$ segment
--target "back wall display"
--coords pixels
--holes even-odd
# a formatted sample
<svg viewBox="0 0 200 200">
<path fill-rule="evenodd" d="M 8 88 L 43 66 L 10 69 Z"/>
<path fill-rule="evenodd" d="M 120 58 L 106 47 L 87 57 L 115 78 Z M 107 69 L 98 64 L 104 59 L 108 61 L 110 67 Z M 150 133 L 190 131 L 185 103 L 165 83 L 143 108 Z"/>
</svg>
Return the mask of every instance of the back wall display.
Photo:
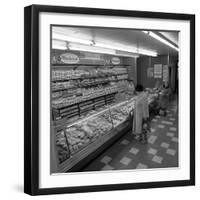
<svg viewBox="0 0 200 200">
<path fill-rule="evenodd" d="M 148 87 L 153 88 L 156 86 L 158 86 L 162 85 L 163 79 L 163 69 L 160 76 L 160 73 L 159 76 L 161 78 L 148 77 L 148 68 L 153 68 L 153 75 L 154 73 L 154 65 L 157 64 L 162 64 L 162 66 L 166 65 L 175 67 L 177 64 L 178 57 L 170 55 L 171 56 L 165 55 L 159 55 L 161 56 L 153 57 L 142 56 L 138 58 L 137 59 L 137 79 L 138 83 L 142 84 L 144 87 Z M 159 81 L 159 85 L 155 84 Z"/>
<path fill-rule="evenodd" d="M 168 65 L 163 65 L 163 82 L 168 82 L 169 80 L 169 69 Z"/>
<path fill-rule="evenodd" d="M 154 68 L 150 67 L 148 67 L 147 70 L 147 77 L 149 78 L 153 78 L 154 76 Z"/>
<path fill-rule="evenodd" d="M 162 64 L 154 64 L 154 78 L 162 78 Z"/>
</svg>

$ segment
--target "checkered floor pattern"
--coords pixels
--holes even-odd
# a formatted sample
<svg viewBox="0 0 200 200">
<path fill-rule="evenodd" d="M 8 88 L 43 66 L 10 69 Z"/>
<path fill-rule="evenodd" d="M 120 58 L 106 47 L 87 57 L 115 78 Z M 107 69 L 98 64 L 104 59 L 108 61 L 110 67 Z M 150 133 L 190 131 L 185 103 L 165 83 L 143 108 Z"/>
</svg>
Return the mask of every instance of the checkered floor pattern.
<svg viewBox="0 0 200 200">
<path fill-rule="evenodd" d="M 142 144 L 135 140 L 130 132 L 125 135 L 118 141 L 109 148 L 87 166 L 83 171 L 89 171 L 112 170 L 135 169 L 159 168 L 178 167 L 178 126 L 177 109 L 176 102 L 171 102 L 171 103 L 167 111 L 167 116 L 154 116 L 151 121 L 151 133 L 148 134 L 148 144 Z"/>
</svg>

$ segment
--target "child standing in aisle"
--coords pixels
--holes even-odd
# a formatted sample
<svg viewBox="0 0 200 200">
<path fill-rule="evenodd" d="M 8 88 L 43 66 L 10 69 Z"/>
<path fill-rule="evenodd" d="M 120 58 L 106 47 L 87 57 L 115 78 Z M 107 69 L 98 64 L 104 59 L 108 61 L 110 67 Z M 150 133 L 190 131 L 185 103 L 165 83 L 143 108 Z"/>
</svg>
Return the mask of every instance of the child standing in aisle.
<svg viewBox="0 0 200 200">
<path fill-rule="evenodd" d="M 137 99 L 136 97 L 135 104 L 133 122 L 133 133 L 136 139 L 138 139 L 143 143 L 147 143 L 147 132 L 149 128 L 148 122 L 149 114 L 148 99 L 147 94 L 144 90 L 142 85 L 137 85 L 135 89 L 136 89 Z"/>
</svg>

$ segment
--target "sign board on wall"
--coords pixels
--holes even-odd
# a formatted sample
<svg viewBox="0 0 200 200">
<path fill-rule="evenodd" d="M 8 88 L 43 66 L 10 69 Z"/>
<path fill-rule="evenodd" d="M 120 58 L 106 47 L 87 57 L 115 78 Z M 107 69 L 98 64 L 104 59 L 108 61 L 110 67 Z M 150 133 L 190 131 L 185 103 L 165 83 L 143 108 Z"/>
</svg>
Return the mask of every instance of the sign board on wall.
<svg viewBox="0 0 200 200">
<path fill-rule="evenodd" d="M 51 63 L 55 65 L 60 64 L 62 65 L 73 64 L 71 65 L 76 64 L 95 65 L 116 65 L 123 64 L 123 59 L 119 57 L 111 55 L 100 54 L 98 53 L 94 53 L 79 51 L 60 50 L 55 49 L 51 51 L 52 56 Z"/>
<path fill-rule="evenodd" d="M 147 70 L 147 77 L 149 78 L 153 78 L 154 74 L 154 69 L 152 67 L 148 67 Z"/>
<path fill-rule="evenodd" d="M 120 58 L 118 57 L 112 57 L 111 61 L 113 65 L 117 65 L 120 64 Z"/>
<path fill-rule="evenodd" d="M 79 62 L 79 58 L 76 54 L 70 53 L 64 53 L 60 55 L 60 58 L 63 63 L 68 64 L 75 64 Z"/>
<path fill-rule="evenodd" d="M 85 59 L 96 60 L 102 60 L 102 59 L 100 54 L 85 52 L 80 52 L 81 56 Z"/>
<path fill-rule="evenodd" d="M 169 80 L 169 70 L 168 65 L 163 65 L 163 80 L 164 82 L 168 82 Z"/>
<path fill-rule="evenodd" d="M 162 78 L 162 64 L 154 64 L 154 78 Z"/>
</svg>

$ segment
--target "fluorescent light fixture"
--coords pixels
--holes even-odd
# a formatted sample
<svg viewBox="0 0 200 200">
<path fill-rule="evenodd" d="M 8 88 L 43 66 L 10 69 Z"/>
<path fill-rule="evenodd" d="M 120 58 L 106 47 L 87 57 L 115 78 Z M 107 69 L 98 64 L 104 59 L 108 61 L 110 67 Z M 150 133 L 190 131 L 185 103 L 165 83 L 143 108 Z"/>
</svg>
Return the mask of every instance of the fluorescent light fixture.
<svg viewBox="0 0 200 200">
<path fill-rule="evenodd" d="M 157 40 L 169 46 L 177 51 L 179 51 L 179 48 L 178 48 L 174 45 L 169 42 L 155 33 L 151 31 L 141 31 L 146 34 L 147 34 Z"/>
<path fill-rule="evenodd" d="M 137 54 L 141 54 L 155 57 L 156 55 L 157 57 L 157 53 L 153 51 L 142 49 L 134 47 L 132 47 L 124 45 L 119 45 L 121 44 L 117 45 L 105 44 L 99 42 L 95 42 L 95 46 L 98 47 L 113 49 L 125 52 L 127 52 L 127 54 L 128 56 L 128 53 Z M 133 55 L 132 56 L 133 58 Z"/>
<path fill-rule="evenodd" d="M 97 47 L 99 47 L 113 49 L 121 51 L 132 52 L 136 52 L 137 49 L 133 47 L 129 47 L 124 45 L 116 45 L 116 46 L 112 44 L 106 44 L 97 42 L 96 41 L 94 45 Z"/>
<path fill-rule="evenodd" d="M 58 40 L 52 40 L 52 49 L 56 49 L 65 50 L 67 49 L 67 45 L 66 42 Z"/>
<path fill-rule="evenodd" d="M 92 46 L 90 46 L 74 43 L 69 43 L 68 46 L 69 49 L 72 50 L 83 51 L 96 53 L 107 54 L 115 55 L 116 53 L 114 49 L 109 49 Z"/>
<path fill-rule="evenodd" d="M 118 54 L 117 52 L 116 56 L 126 57 L 130 57 L 137 58 L 140 56 L 138 55 L 137 55 L 126 53 L 120 53 Z"/>
<path fill-rule="evenodd" d="M 150 32 L 148 31 L 141 31 L 144 33 L 148 34 Z"/>
<path fill-rule="evenodd" d="M 116 50 L 116 56 L 129 57 L 131 57 L 136 58 L 140 56 L 137 54 L 132 53 L 128 52 L 125 52 Z"/>
<path fill-rule="evenodd" d="M 78 43 L 82 44 L 91 45 L 93 44 L 93 42 L 89 40 L 79 39 L 81 38 L 76 38 L 69 36 L 59 33 L 53 32 L 52 35 L 52 39 L 60 40 L 70 42 Z"/>
<path fill-rule="evenodd" d="M 95 53 L 108 54 L 117 56 L 128 57 L 140 57 L 137 55 L 132 53 L 119 51 L 119 53 L 117 50 L 105 48 L 100 47 L 92 46 L 81 45 L 76 43 L 69 43 L 68 46 L 69 49 L 72 50 L 83 51 Z"/>
<path fill-rule="evenodd" d="M 138 49 L 137 53 L 138 51 L 138 54 L 147 55 L 154 57 L 158 56 L 157 55 L 157 53 L 149 50 L 143 49 Z"/>
</svg>

